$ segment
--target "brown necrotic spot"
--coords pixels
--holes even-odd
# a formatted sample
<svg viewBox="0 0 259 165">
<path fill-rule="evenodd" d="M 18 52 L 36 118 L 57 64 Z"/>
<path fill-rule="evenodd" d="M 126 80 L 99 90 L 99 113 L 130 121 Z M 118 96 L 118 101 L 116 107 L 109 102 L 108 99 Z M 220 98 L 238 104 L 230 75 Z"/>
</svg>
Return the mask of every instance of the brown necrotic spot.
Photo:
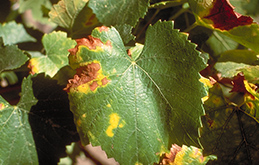
<svg viewBox="0 0 259 165">
<path fill-rule="evenodd" d="M 76 54 L 78 51 L 78 47 L 82 45 L 86 46 L 87 47 L 91 50 L 96 50 L 97 46 L 100 47 L 106 46 L 111 48 L 112 46 L 110 41 L 109 40 L 104 43 L 101 41 L 101 39 L 93 37 L 93 36 L 90 35 L 86 38 L 76 39 L 77 44 L 74 48 L 67 50 L 69 51 L 71 55 L 76 55 Z"/>
<path fill-rule="evenodd" d="M 77 69 L 76 70 L 76 74 L 75 74 L 73 79 L 68 80 L 68 83 L 65 89 L 64 87 L 64 90 L 68 92 L 70 91 L 70 88 L 74 88 L 74 89 L 81 85 L 88 86 L 91 91 L 95 91 L 99 86 L 103 86 L 109 83 L 110 79 L 109 81 L 102 73 L 100 64 L 95 62 L 93 62 L 85 66 L 82 66 Z"/>
</svg>

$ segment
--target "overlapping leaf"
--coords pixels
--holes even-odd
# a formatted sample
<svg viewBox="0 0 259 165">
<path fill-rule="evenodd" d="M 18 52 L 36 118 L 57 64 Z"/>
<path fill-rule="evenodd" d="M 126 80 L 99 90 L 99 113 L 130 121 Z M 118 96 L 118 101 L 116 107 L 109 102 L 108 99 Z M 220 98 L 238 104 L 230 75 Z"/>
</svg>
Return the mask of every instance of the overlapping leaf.
<svg viewBox="0 0 259 165">
<path fill-rule="evenodd" d="M 38 159 L 31 128 L 28 119 L 30 108 L 37 103 L 37 99 L 34 97 L 32 89 L 32 82 L 30 77 L 23 80 L 22 89 L 22 96 L 20 101 L 17 106 L 12 106 L 0 96 L 0 130 L 1 134 L 0 139 L 0 164 L 29 164 L 33 165 L 38 163 Z"/>
<path fill-rule="evenodd" d="M 92 12 L 92 11 L 87 5 L 88 0 L 78 0 L 74 1 L 68 0 L 61 0 L 57 3 L 59 4 L 54 5 L 49 14 L 51 20 L 56 23 L 60 26 L 65 28 L 69 30 L 72 34 L 73 36 L 77 36 L 81 34 L 88 33 L 96 26 L 99 24 L 98 20 Z"/>
<path fill-rule="evenodd" d="M 202 150 L 198 148 L 192 146 L 188 147 L 189 146 L 184 145 L 181 147 L 175 144 L 174 143 L 170 149 L 170 152 L 165 154 L 159 164 L 159 165 L 178 164 L 183 164 L 183 165 L 187 164 L 202 165 L 206 164 L 209 160 L 214 160 L 217 158 L 213 155 L 203 157 Z"/>
<path fill-rule="evenodd" d="M 25 24 L 26 22 L 27 26 L 31 26 L 36 27 L 37 25 L 31 20 L 34 20 L 42 24 L 46 24 L 50 25 L 54 27 L 55 25 L 47 19 L 50 19 L 44 15 L 46 15 L 47 14 L 43 12 L 50 10 L 50 9 L 52 5 L 50 0 L 36 0 L 38 1 L 32 0 L 19 0 L 19 13 L 22 13 L 27 12 L 28 15 L 27 16 L 31 15 L 32 16 L 31 18 L 26 20 L 26 17 L 25 20 Z"/>
<path fill-rule="evenodd" d="M 7 45 L 15 44 L 23 42 L 36 41 L 34 38 L 27 34 L 27 33 L 24 28 L 22 24 L 18 24 L 13 21 L 11 22 L 0 25 L 0 37 L 2 37 L 6 45 L 9 44 Z"/>
<path fill-rule="evenodd" d="M 229 1 L 225 0 L 214 0 L 216 1 L 204 0 L 199 1 L 197 0 L 189 0 L 190 5 L 192 9 L 195 14 L 196 18 L 198 24 L 212 29 L 223 33 L 223 34 L 228 36 L 237 42 L 253 50 L 258 53 L 259 51 L 259 47 L 255 44 L 259 42 L 259 25 L 256 23 L 254 23 L 252 17 L 244 16 L 234 11 L 234 7 L 230 3 Z"/>
<path fill-rule="evenodd" d="M 114 157 L 119 163 L 126 164 L 138 164 L 136 163 L 149 164 L 158 161 L 159 154 L 165 152 L 171 142 L 199 146 L 198 141 L 198 129 L 200 126 L 200 117 L 203 113 L 201 98 L 206 94 L 202 84 L 199 81 L 200 76 L 198 72 L 205 67 L 204 61 L 199 57 L 199 53 L 195 50 L 195 45 L 189 42 L 186 35 L 181 33 L 173 28 L 173 22 L 159 22 L 149 28 L 146 34 L 146 41 L 142 51 L 142 45 L 127 54 L 122 41 L 117 31 L 113 28 L 102 27 L 96 28 L 88 39 L 83 39 L 77 40 L 78 44 L 75 48 L 70 50 L 71 53 L 69 57 L 71 66 L 77 70 L 77 74 L 70 81 L 66 89 L 69 95 L 71 110 L 74 114 L 75 121 L 82 143 L 87 144 L 89 139 L 92 145 L 100 145 L 106 152 L 109 157 Z"/>
<path fill-rule="evenodd" d="M 98 19 L 103 25 L 108 26 L 112 25 L 113 26 L 117 26 L 117 29 L 120 34 L 122 39 L 124 43 L 128 43 L 129 40 L 133 39 L 133 37 L 131 34 L 132 29 L 133 29 L 139 20 L 139 19 L 144 17 L 148 9 L 150 0 L 130 0 L 132 1 L 124 0 L 117 1 L 115 0 L 105 0 L 101 1 L 95 0 L 90 0 L 88 5 L 93 11 Z"/>
<path fill-rule="evenodd" d="M 122 0 L 118 1 L 114 0 L 105 0 L 101 1 L 95 0 L 90 0 L 88 5 L 93 11 L 96 15 L 99 21 L 105 25 L 107 26 L 112 25 L 121 25 L 126 24 L 130 25 L 134 27 L 140 18 L 144 17 L 148 9 L 149 4 L 149 0 L 130 0 L 132 1 Z"/>
<path fill-rule="evenodd" d="M 217 84 L 210 90 L 209 99 L 205 103 L 206 115 L 202 119 L 203 123 L 203 127 L 201 131 L 201 140 L 202 144 L 205 149 L 205 154 L 215 154 L 218 158 L 217 162 L 212 163 L 219 164 L 258 164 L 258 154 L 259 144 L 257 139 L 259 138 L 258 130 L 259 126 L 257 121 L 255 119 L 254 114 L 243 106 L 239 107 L 234 104 L 228 103 L 225 101 L 225 97 L 219 84 Z M 237 97 L 244 97 L 244 94 L 236 94 L 235 102 L 237 99 Z M 254 112 L 257 111 L 259 110 L 254 108 Z M 249 102 L 247 106 L 251 105 Z"/>
<path fill-rule="evenodd" d="M 0 74 L 3 70 L 7 70 L 19 68 L 22 65 L 28 60 L 28 57 L 15 45 L 10 45 L 5 46 L 3 42 L 2 37 L 0 37 L 0 57 L 1 55 L 0 62 Z"/>
<path fill-rule="evenodd" d="M 31 68 L 31 72 L 34 74 L 36 73 L 40 73 L 44 72 L 51 77 L 53 77 L 59 70 L 67 65 L 68 65 L 68 53 L 69 55 L 68 49 L 72 48 L 76 43 L 75 41 L 70 39 L 71 38 L 67 38 L 67 34 L 64 32 L 53 32 L 49 34 L 45 34 L 42 39 L 42 42 L 46 52 L 46 55 L 41 55 L 31 58 L 30 61 L 29 67 Z"/>
</svg>

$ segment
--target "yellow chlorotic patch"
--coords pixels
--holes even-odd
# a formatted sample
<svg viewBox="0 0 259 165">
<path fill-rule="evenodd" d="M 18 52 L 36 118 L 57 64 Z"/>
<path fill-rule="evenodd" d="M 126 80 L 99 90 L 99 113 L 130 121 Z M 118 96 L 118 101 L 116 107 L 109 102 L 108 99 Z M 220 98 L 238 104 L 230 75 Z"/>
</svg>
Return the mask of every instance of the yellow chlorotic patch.
<svg viewBox="0 0 259 165">
<path fill-rule="evenodd" d="M 31 60 L 30 58 L 29 65 L 30 70 L 31 68 L 31 73 L 34 74 L 39 72 L 38 68 L 37 70 L 38 63 L 37 58 L 32 58 Z"/>
<path fill-rule="evenodd" d="M 120 128 L 124 127 L 125 123 L 125 121 L 123 119 L 119 125 L 119 129 Z"/>
<path fill-rule="evenodd" d="M 96 138 L 89 130 L 87 133 L 90 139 L 95 140 L 96 140 Z"/>
<path fill-rule="evenodd" d="M 206 96 L 202 98 L 202 101 L 203 103 L 208 100 L 209 96 Z"/>
<path fill-rule="evenodd" d="M 85 118 L 86 116 L 86 114 L 83 114 L 82 117 Z"/>
<path fill-rule="evenodd" d="M 210 81 L 209 79 L 202 77 L 198 80 L 203 83 L 205 88 L 209 87 L 208 88 L 214 87 L 213 86 Z"/>
<path fill-rule="evenodd" d="M 135 165 L 144 165 L 142 163 L 138 162 L 136 162 Z"/>
<path fill-rule="evenodd" d="M 111 106 L 111 104 L 107 104 L 106 106 L 110 108 Z"/>
<path fill-rule="evenodd" d="M 113 113 L 109 115 L 109 124 L 110 124 L 107 129 L 106 132 L 107 136 L 112 137 L 114 136 L 113 130 L 117 128 L 119 125 L 119 128 L 121 128 L 125 125 L 125 121 L 123 119 L 122 123 L 119 124 L 120 118 L 117 113 Z"/>
<path fill-rule="evenodd" d="M 103 72 L 101 67 L 100 66 L 100 68 L 97 72 L 97 77 L 94 79 L 84 84 L 78 86 L 77 89 L 79 92 L 87 94 L 91 92 L 95 93 L 99 87 L 103 87 L 107 86 L 107 84 L 112 80 L 108 79 L 108 77 L 103 75 Z M 88 64 L 96 63 L 100 65 L 101 66 L 100 63 L 99 61 L 95 60 L 94 61 L 81 64 L 79 65 L 81 66 L 90 65 Z M 94 90 L 91 89 L 94 88 Z"/>
</svg>

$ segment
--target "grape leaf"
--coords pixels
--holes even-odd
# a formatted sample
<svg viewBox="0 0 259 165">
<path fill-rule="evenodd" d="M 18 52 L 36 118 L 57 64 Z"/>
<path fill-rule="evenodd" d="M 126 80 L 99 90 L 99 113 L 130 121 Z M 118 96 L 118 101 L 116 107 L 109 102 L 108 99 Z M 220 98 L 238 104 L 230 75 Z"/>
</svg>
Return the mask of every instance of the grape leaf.
<svg viewBox="0 0 259 165">
<path fill-rule="evenodd" d="M 143 50 L 140 55 L 128 55 L 121 39 L 115 28 L 100 27 L 95 29 L 90 37 L 77 40 L 78 45 L 70 51 L 69 59 L 71 67 L 77 70 L 76 76 L 70 80 L 66 88 L 69 94 L 70 108 L 74 115 L 74 120 L 77 126 L 81 141 L 84 145 L 88 143 L 88 138 L 93 146 L 101 145 L 102 149 L 106 151 L 108 157 L 114 157 L 117 162 L 124 164 L 134 164 L 138 163 L 147 164 L 158 161 L 159 154 L 165 152 L 171 143 L 185 144 L 199 146 L 198 137 L 198 129 L 200 126 L 200 117 L 203 113 L 202 103 L 201 98 L 206 95 L 203 85 L 199 80 L 200 76 L 198 72 L 204 68 L 205 64 L 194 45 L 187 40 L 187 35 L 173 29 L 173 22 L 159 22 L 152 26 L 150 26 L 146 33 L 146 40 Z M 132 53 L 139 53 L 135 49 Z M 142 49 L 141 45 L 140 47 L 136 49 Z M 138 57 L 134 59 L 130 57 Z"/>
<path fill-rule="evenodd" d="M 217 57 L 221 55 L 220 54 L 228 50 L 236 49 L 238 45 L 238 43 L 232 40 L 232 39 L 227 36 L 222 34 L 222 33 L 215 31 L 213 31 L 212 35 L 210 37 L 206 42 L 206 44 L 210 49 L 211 50 L 210 55 L 214 57 L 215 58 L 219 58 Z"/>
<path fill-rule="evenodd" d="M 256 53 L 254 51 L 242 49 L 237 49 L 233 50 L 229 50 L 222 53 L 221 53 L 219 58 L 218 59 L 219 62 L 223 62 L 230 61 L 238 63 L 242 63 L 250 65 L 257 65 L 259 64 L 259 60 Z"/>
<path fill-rule="evenodd" d="M 53 77 L 61 68 L 66 66 L 67 64 L 68 66 L 68 53 L 69 55 L 68 49 L 72 48 L 76 44 L 75 41 L 68 38 L 66 33 L 61 31 L 57 32 L 53 31 L 55 32 L 53 32 L 49 34 L 45 34 L 42 39 L 42 42 L 46 52 L 46 55 L 37 56 L 30 59 L 29 67 L 31 70 L 32 74 L 45 72 L 45 73 L 51 77 Z"/>
<path fill-rule="evenodd" d="M 31 77 L 29 77 L 23 81 L 22 86 L 22 92 L 21 99 L 17 106 L 12 106 L 0 96 L 0 129 L 1 133 L 0 140 L 0 164 L 38 164 L 38 159 L 36 150 L 32 134 L 32 131 L 28 119 L 30 108 L 37 103 L 37 99 L 33 96 L 32 85 Z"/>
<path fill-rule="evenodd" d="M 28 60 L 28 57 L 15 45 L 6 46 L 4 45 L 2 37 L 0 37 L 0 57 L 1 55 L 0 62 L 0 74 L 3 70 L 7 70 L 19 68 L 21 66 Z"/>
<path fill-rule="evenodd" d="M 36 40 L 36 39 L 32 37 L 28 34 L 27 33 L 24 28 L 22 24 L 17 24 L 16 22 L 12 21 L 4 24 L 0 24 L 0 37 L 2 37 L 4 41 L 5 44 L 8 45 L 15 44 L 23 42 L 28 42 L 30 41 L 35 42 Z"/>
<path fill-rule="evenodd" d="M 133 0 L 129 1 L 125 0 L 116 1 L 112 0 L 105 0 L 101 1 L 95 0 L 90 0 L 88 5 L 93 11 L 100 22 L 107 26 L 114 25 L 112 26 L 126 24 L 130 25 L 134 27 L 140 18 L 143 18 L 147 11 L 149 6 L 149 0 Z"/>
<path fill-rule="evenodd" d="M 189 147 L 185 145 L 184 145 L 181 147 L 174 143 L 170 149 L 170 152 L 165 154 L 159 164 L 159 165 L 178 164 L 197 164 L 202 165 L 206 164 L 209 160 L 214 160 L 217 158 L 213 155 L 211 155 L 204 157 L 203 158 L 202 151 L 202 150 L 196 147 L 191 146 Z"/>
<path fill-rule="evenodd" d="M 258 53 L 259 51 L 259 47 L 256 45 L 259 41 L 259 25 L 256 23 L 254 23 L 252 17 L 244 16 L 234 11 L 234 7 L 230 3 L 229 1 L 225 0 L 218 0 L 214 1 L 206 0 L 189 0 L 190 5 L 195 15 L 196 19 L 198 25 L 204 26 L 222 33 L 233 39 L 235 41 L 253 50 Z"/>
<path fill-rule="evenodd" d="M 52 5 L 50 1 L 51 0 L 36 0 L 38 1 L 32 0 L 19 0 L 19 13 L 23 13 L 27 11 L 30 11 L 33 19 L 36 21 L 40 22 L 42 24 L 48 24 L 52 26 L 54 26 L 53 23 L 48 20 L 49 19 L 48 17 L 44 17 L 44 10 L 49 9 L 50 9 Z M 27 26 L 34 26 L 34 24 L 30 24 L 31 20 L 27 20 Z"/>
<path fill-rule="evenodd" d="M 253 84 L 258 84 L 259 82 L 259 67 L 258 65 L 256 66 L 250 66 L 239 69 L 239 71 L 242 71 L 244 73 L 245 77 L 245 79 L 249 81 L 250 82 L 255 83 Z"/>
<path fill-rule="evenodd" d="M 205 155 L 210 154 L 215 154 L 218 159 L 214 164 L 258 164 L 259 156 L 259 145 L 258 141 L 259 135 L 257 130 L 259 129 L 259 125 L 253 117 L 247 113 L 243 107 L 239 107 L 234 104 L 228 103 L 226 102 L 225 97 L 219 84 L 215 84 L 213 88 L 210 89 L 209 98 L 205 103 L 206 115 L 202 119 L 203 127 L 201 130 L 201 142 L 204 148 L 205 148 L 204 153 Z M 242 97 L 245 95 L 240 95 L 237 97 Z"/>
<path fill-rule="evenodd" d="M 54 5 L 49 13 L 50 19 L 54 22 L 58 24 L 58 25 L 67 29 L 73 34 L 70 35 L 75 36 L 87 33 L 87 32 L 92 30 L 93 28 L 99 24 L 98 20 L 97 19 L 90 8 L 86 5 L 88 1 L 89 0 L 78 0 L 74 1 L 66 0 L 62 0 L 57 3 L 59 4 Z"/>
</svg>

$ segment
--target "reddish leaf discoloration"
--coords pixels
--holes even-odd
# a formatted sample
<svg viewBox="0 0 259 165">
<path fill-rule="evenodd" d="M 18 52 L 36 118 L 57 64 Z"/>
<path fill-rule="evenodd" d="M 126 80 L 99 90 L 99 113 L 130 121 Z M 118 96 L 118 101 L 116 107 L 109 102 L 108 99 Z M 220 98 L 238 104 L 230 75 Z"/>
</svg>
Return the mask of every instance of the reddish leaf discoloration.
<svg viewBox="0 0 259 165">
<path fill-rule="evenodd" d="M 233 81 L 232 82 L 233 87 L 231 91 L 229 92 L 238 92 L 243 94 L 248 93 L 249 93 L 246 89 L 244 83 L 245 78 L 243 74 L 244 73 L 238 73 L 238 75 L 234 77 Z"/>
<path fill-rule="evenodd" d="M 174 163 L 175 158 L 177 153 L 181 151 L 182 148 L 176 144 L 173 144 L 170 150 L 170 153 L 166 153 L 161 163 L 159 164 L 162 165 L 170 164 Z"/>
<path fill-rule="evenodd" d="M 98 27 L 98 30 L 101 32 L 105 31 L 105 32 L 109 31 L 109 28 L 105 26 L 100 26 L 102 27 Z"/>
<path fill-rule="evenodd" d="M 1 111 L 4 107 L 4 104 L 0 103 L 0 109 Z"/>
<path fill-rule="evenodd" d="M 108 40 L 105 44 L 98 38 L 96 38 L 90 35 L 86 38 L 77 39 L 77 41 L 76 39 L 77 44 L 74 48 L 67 50 L 69 51 L 71 55 L 75 55 L 77 53 L 78 49 L 78 48 L 80 45 L 84 45 L 88 47 L 91 50 L 95 50 L 97 46 L 102 47 L 105 45 L 109 47 L 113 47 L 111 46 L 111 42 L 109 41 Z"/>
<path fill-rule="evenodd" d="M 242 25 L 248 25 L 253 23 L 253 19 L 251 17 L 245 16 L 242 15 L 234 11 L 234 7 L 230 4 L 229 0 L 215 0 L 213 7 L 210 12 L 210 14 L 203 18 L 205 18 L 211 20 L 214 24 L 213 26 L 222 30 L 229 30 L 235 27 Z"/>
<path fill-rule="evenodd" d="M 101 80 L 102 81 L 102 85 L 105 85 L 109 83 L 109 81 L 106 77 Z"/>
</svg>

